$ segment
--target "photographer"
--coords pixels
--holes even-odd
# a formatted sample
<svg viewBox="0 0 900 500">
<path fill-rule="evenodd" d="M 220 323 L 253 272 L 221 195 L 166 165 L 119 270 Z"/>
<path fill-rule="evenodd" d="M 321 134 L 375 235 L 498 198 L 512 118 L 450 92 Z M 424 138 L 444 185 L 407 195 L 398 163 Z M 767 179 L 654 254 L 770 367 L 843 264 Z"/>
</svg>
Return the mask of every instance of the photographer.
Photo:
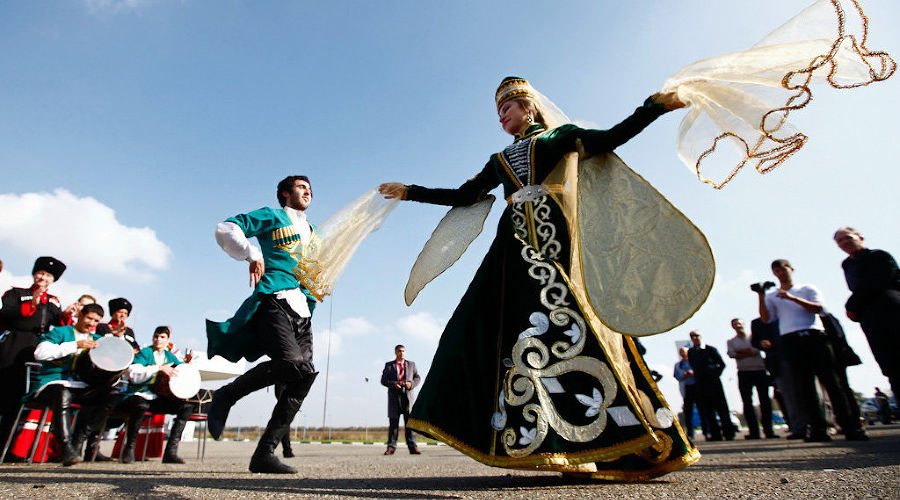
<svg viewBox="0 0 900 500">
<path fill-rule="evenodd" d="M 797 408 L 808 426 L 805 442 L 827 442 L 832 440 L 826 430 L 826 420 L 820 405 L 815 383 L 817 377 L 827 391 L 838 423 L 841 427 L 847 440 L 868 440 L 858 421 L 852 418 L 846 396 L 835 371 L 836 363 L 832 345 L 825 332 L 818 314 L 823 311 L 821 293 L 812 285 L 795 285 L 792 276 L 794 270 L 789 261 L 777 258 L 771 265 L 772 272 L 779 281 L 779 287 L 770 293 L 766 293 L 763 286 L 750 286 L 758 296 L 760 318 L 768 324 L 778 319 L 780 337 L 783 353 L 795 384 Z"/>
</svg>

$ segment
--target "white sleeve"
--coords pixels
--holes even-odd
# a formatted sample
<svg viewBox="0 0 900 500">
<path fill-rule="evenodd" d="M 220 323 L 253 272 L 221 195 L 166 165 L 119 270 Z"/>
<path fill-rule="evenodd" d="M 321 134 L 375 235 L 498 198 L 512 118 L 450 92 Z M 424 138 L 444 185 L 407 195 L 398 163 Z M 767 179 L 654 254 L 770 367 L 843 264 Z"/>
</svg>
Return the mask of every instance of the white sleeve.
<svg viewBox="0 0 900 500">
<path fill-rule="evenodd" d="M 64 342 L 60 344 L 47 341 L 42 341 L 36 348 L 34 352 L 34 357 L 36 361 L 48 361 L 62 358 L 74 354 L 78 351 L 77 341 Z"/>
<path fill-rule="evenodd" d="M 217 225 L 215 234 L 216 240 L 219 245 L 228 255 L 236 260 L 244 260 L 250 262 L 258 260 L 262 260 L 262 254 L 260 250 L 251 244 L 249 240 L 238 225 L 232 222 L 225 221 Z"/>
<path fill-rule="evenodd" d="M 154 365 L 146 366 L 136 363 L 130 365 L 127 369 L 127 376 L 130 381 L 136 383 L 144 383 L 154 376 L 158 371 L 158 366 Z"/>
<path fill-rule="evenodd" d="M 777 310 L 773 299 L 776 297 L 776 293 L 769 293 L 764 296 L 764 302 L 767 310 L 769 314 L 769 320 L 765 323 L 771 323 L 778 319 Z"/>
</svg>

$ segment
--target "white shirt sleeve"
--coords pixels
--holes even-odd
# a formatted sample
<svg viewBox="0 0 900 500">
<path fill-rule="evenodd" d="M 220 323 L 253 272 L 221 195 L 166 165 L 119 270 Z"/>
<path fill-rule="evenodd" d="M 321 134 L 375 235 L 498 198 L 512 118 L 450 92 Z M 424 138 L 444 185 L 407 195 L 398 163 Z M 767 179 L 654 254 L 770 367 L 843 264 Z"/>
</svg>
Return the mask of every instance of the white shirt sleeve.
<svg viewBox="0 0 900 500">
<path fill-rule="evenodd" d="M 154 376 L 158 371 L 159 367 L 155 365 L 146 366 L 135 363 L 130 365 L 127 369 L 127 376 L 130 381 L 136 383 L 144 383 Z"/>
<path fill-rule="evenodd" d="M 36 361 L 48 361 L 62 358 L 74 354 L 78 351 L 77 341 L 64 342 L 60 344 L 56 344 L 48 341 L 42 341 L 37 347 L 34 352 L 34 357 Z"/>
<path fill-rule="evenodd" d="M 263 259 L 261 251 L 256 247 L 252 245 L 239 226 L 232 222 L 225 221 L 218 224 L 216 228 L 215 237 L 218 244 L 228 255 L 236 260 L 243 260 L 251 262 Z"/>
</svg>

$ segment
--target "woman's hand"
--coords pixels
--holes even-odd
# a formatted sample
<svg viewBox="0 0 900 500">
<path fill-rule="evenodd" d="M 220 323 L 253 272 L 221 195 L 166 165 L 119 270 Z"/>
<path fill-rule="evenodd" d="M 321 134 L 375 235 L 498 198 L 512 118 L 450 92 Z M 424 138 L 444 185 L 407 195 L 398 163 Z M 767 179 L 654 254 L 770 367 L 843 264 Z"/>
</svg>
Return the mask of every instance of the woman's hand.
<svg viewBox="0 0 900 500">
<path fill-rule="evenodd" d="M 653 94 L 652 98 L 654 102 L 661 104 L 669 111 L 685 107 L 689 105 L 679 100 L 675 92 L 660 93 Z"/>
<path fill-rule="evenodd" d="M 384 199 L 392 199 L 407 200 L 407 188 L 404 184 L 395 182 L 383 183 L 378 188 L 378 192 L 384 195 Z"/>
</svg>

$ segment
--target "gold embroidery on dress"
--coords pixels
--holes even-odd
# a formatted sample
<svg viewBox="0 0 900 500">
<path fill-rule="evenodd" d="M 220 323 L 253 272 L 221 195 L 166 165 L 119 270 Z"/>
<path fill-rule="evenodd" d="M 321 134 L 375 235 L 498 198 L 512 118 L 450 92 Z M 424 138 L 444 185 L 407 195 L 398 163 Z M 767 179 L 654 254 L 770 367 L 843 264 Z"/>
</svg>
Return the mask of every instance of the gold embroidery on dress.
<svg viewBox="0 0 900 500">
<path fill-rule="evenodd" d="M 604 361 L 579 355 L 585 346 L 587 327 L 586 322 L 578 312 L 570 307 L 569 292 L 564 283 L 559 281 L 557 268 L 546 261 L 541 251 L 527 243 L 523 235 L 526 215 L 522 211 L 522 202 L 512 206 L 516 237 L 522 245 L 521 256 L 530 266 L 528 274 L 543 286 L 540 292 L 540 302 L 549 312 L 534 311 L 529 318 L 532 326 L 521 333 L 513 347 L 507 371 L 504 377 L 499 411 L 493 415 L 492 424 L 495 429 L 504 428 L 501 436 L 503 447 L 510 457 L 525 457 L 534 452 L 544 441 L 551 427 L 562 438 L 571 442 L 588 442 L 595 439 L 606 429 L 608 408 L 614 401 L 618 386 L 610 368 Z M 599 383 L 599 388 L 594 386 L 591 394 L 570 394 L 586 407 L 584 417 L 593 418 L 587 425 L 573 425 L 559 413 L 551 397 L 551 393 L 567 393 L 558 380 L 559 376 L 574 372 L 586 374 Z M 554 238 L 556 230 L 549 218 L 549 209 L 545 197 L 538 201 L 537 211 L 544 215 L 538 227 L 545 238 L 544 249 L 552 241 L 561 246 Z M 520 407 L 524 421 L 535 425 L 531 428 L 521 427 L 517 430 L 506 426 L 508 407 Z M 550 348 L 539 337 L 548 332 L 551 323 L 560 328 L 570 327 L 559 335 L 568 339 L 554 341 Z"/>
</svg>

